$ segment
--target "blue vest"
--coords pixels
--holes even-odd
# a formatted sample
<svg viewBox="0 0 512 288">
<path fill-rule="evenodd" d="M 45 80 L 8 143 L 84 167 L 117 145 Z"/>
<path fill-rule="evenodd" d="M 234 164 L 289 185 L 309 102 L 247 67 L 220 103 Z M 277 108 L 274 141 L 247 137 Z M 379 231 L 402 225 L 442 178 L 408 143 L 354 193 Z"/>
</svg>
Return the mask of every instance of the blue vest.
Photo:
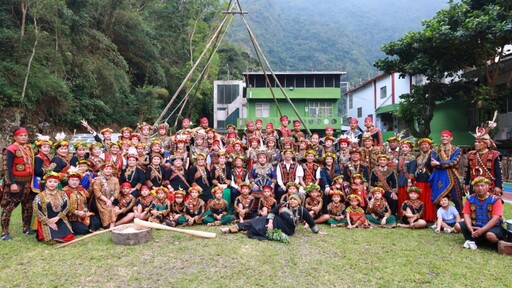
<svg viewBox="0 0 512 288">
<path fill-rule="evenodd" d="M 496 201 L 502 201 L 493 195 L 489 195 L 483 202 L 479 201 L 478 197 L 476 195 L 472 195 L 468 197 L 469 204 L 470 202 L 470 207 L 472 223 L 474 226 L 481 227 L 485 226 L 492 218 L 492 210 L 493 206 Z M 501 220 L 495 226 L 502 226 Z"/>
</svg>

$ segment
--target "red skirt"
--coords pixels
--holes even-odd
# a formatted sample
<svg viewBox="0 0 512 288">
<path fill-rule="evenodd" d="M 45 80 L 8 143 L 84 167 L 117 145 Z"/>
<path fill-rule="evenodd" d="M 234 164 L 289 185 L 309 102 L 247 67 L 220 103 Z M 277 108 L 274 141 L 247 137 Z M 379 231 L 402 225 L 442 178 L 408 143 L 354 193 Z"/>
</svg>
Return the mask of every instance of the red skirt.
<svg viewBox="0 0 512 288">
<path fill-rule="evenodd" d="M 424 210 L 422 218 L 426 221 L 430 222 L 438 220 L 437 219 L 437 210 L 436 206 L 432 203 L 431 196 L 431 188 L 429 183 L 427 182 L 418 182 L 417 181 L 416 186 L 422 190 L 422 194 L 421 192 L 419 199 L 424 203 Z"/>
<path fill-rule="evenodd" d="M 407 190 L 407 186 L 399 186 L 398 189 L 397 198 L 398 196 L 398 205 L 397 203 L 399 219 L 400 218 L 402 217 L 402 204 L 408 199 Z"/>
</svg>

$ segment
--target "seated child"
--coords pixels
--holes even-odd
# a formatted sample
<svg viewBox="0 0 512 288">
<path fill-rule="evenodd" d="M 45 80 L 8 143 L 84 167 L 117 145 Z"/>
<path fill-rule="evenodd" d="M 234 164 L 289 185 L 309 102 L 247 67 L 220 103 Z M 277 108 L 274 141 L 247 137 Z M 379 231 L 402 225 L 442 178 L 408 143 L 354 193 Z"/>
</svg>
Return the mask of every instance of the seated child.
<svg viewBox="0 0 512 288">
<path fill-rule="evenodd" d="M 391 211 L 389 206 L 386 200 L 383 196 L 385 192 L 381 187 L 375 187 L 370 191 L 373 196 L 368 205 L 366 217 L 371 224 L 377 225 L 381 227 L 394 227 L 396 224 L 396 219 L 394 215 L 391 215 Z"/>
<path fill-rule="evenodd" d="M 273 187 L 271 186 L 266 185 L 262 187 L 263 193 L 262 197 L 260 200 L 258 207 L 258 215 L 260 216 L 264 216 L 268 215 L 271 210 L 276 206 L 277 202 L 273 196 Z"/>
<path fill-rule="evenodd" d="M 294 194 L 300 194 L 301 196 L 301 201 L 303 201 L 304 200 L 301 193 L 299 193 L 299 191 L 301 188 L 301 186 L 295 182 L 288 182 L 286 185 L 286 193 L 281 197 L 280 202 L 287 202 L 288 200 L 288 196 Z"/>
<path fill-rule="evenodd" d="M 327 211 L 329 218 L 326 222 L 332 226 L 330 227 L 342 227 L 346 226 L 347 222 L 345 216 L 345 203 L 344 205 L 345 199 L 344 193 L 343 191 L 335 189 L 330 190 L 331 200 L 327 207 Z"/>
<path fill-rule="evenodd" d="M 360 206 L 364 209 L 362 210 L 366 210 L 366 206 L 367 193 L 366 188 L 363 184 L 364 179 L 362 175 L 360 174 L 353 174 L 351 177 L 351 181 L 352 181 L 351 185 L 350 194 L 356 195 L 360 197 L 361 201 L 361 205 Z"/>
<path fill-rule="evenodd" d="M 234 208 L 235 212 L 235 216 L 240 223 L 244 223 L 244 220 L 249 220 L 254 218 L 257 216 L 255 212 L 253 212 L 254 201 L 255 201 L 253 196 L 249 194 L 251 189 L 251 184 L 244 182 L 239 185 L 240 189 L 240 194 L 235 200 Z"/>
<path fill-rule="evenodd" d="M 450 233 L 454 232 L 456 233 L 459 229 L 460 231 L 458 222 L 460 222 L 461 218 L 458 211 L 454 206 L 450 206 L 450 200 L 447 194 L 446 196 L 442 197 L 440 201 L 440 207 L 437 211 L 437 219 L 435 232 L 440 233 L 442 227 L 445 233 Z"/>
<path fill-rule="evenodd" d="M 319 185 L 312 183 L 306 187 L 306 191 L 309 197 L 305 201 L 305 207 L 309 212 L 312 217 L 315 221 L 315 223 L 324 223 L 330 218 L 328 214 L 323 214 L 322 211 L 323 203 L 321 190 Z"/>
<path fill-rule="evenodd" d="M 191 226 L 194 224 L 198 224 L 202 223 L 202 217 L 205 210 L 205 204 L 203 200 L 199 198 L 200 191 L 201 187 L 193 186 L 189 188 L 189 194 L 190 198 L 186 201 L 185 206 L 185 217 L 187 221 L 186 225 Z"/>
<path fill-rule="evenodd" d="M 171 205 L 168 199 L 168 189 L 164 187 L 158 187 L 151 191 L 154 198 L 155 198 L 149 208 L 150 214 L 148 221 L 161 224 L 164 223 L 170 212 Z"/>
<path fill-rule="evenodd" d="M 171 204 L 169 219 L 164 223 L 168 226 L 175 227 L 178 225 L 185 225 L 187 222 L 187 220 L 184 215 L 185 215 L 185 205 L 184 198 L 186 193 L 183 189 L 179 189 L 174 191 L 174 200 Z"/>
<path fill-rule="evenodd" d="M 347 227 L 348 229 L 359 228 L 373 228 L 369 224 L 365 216 L 364 210 L 360 207 L 360 203 L 362 202 L 361 198 L 357 195 L 352 194 L 348 196 L 350 206 L 346 208 Z"/>
<path fill-rule="evenodd" d="M 203 216 L 203 223 L 205 223 L 209 226 L 216 226 L 225 225 L 230 223 L 234 220 L 234 216 L 229 214 L 229 205 L 227 201 L 222 197 L 224 189 L 220 186 L 216 186 L 212 192 L 215 198 L 208 201 L 207 205 L 207 209 Z"/>
<path fill-rule="evenodd" d="M 421 218 L 424 209 L 424 205 L 422 201 L 418 199 L 421 192 L 420 188 L 413 186 L 407 188 L 407 192 L 409 197 L 409 200 L 404 201 L 401 208 L 402 212 L 402 217 L 398 227 L 408 228 L 413 229 L 418 229 L 425 228 L 427 225 L 426 221 Z"/>
<path fill-rule="evenodd" d="M 153 195 L 152 195 L 148 186 L 144 185 L 143 184 L 140 191 L 140 195 L 136 202 L 134 210 L 134 217 L 143 220 L 148 220 L 150 215 L 150 207 L 154 199 Z M 128 183 L 130 182 L 126 182 L 124 183 Z"/>
<path fill-rule="evenodd" d="M 114 218 L 116 219 L 115 226 L 132 222 L 134 218 L 134 213 L 132 212 L 135 205 L 136 200 L 131 194 L 132 188 L 130 182 L 125 182 L 121 187 L 121 192 L 118 197 L 112 203 L 113 207 Z"/>
</svg>

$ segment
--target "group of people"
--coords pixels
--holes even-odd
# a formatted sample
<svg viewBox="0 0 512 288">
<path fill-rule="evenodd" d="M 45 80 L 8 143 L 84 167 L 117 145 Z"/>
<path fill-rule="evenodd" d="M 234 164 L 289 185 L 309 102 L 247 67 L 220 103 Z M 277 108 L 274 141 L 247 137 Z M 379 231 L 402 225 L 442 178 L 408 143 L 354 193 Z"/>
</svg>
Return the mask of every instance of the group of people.
<svg viewBox="0 0 512 288">
<path fill-rule="evenodd" d="M 266 240 L 268 231 L 278 229 L 287 235 L 293 235 L 297 226 L 304 225 L 316 233 L 320 230 L 318 224 L 325 223 L 332 227 L 362 228 L 385 227 L 425 228 L 431 222 L 437 232 L 462 232 L 467 241 L 463 246 L 475 250 L 479 241 L 486 240 L 494 243 L 503 238 L 503 231 L 499 229 L 503 212 L 500 156 L 488 134 L 491 125 L 477 129 L 475 136 L 475 150 L 468 154 L 468 171 L 463 185 L 458 168 L 462 150 L 451 143 L 453 136 L 449 130 L 441 131 L 441 144 L 434 147 L 428 138 L 419 139 L 416 143 L 402 139 L 400 134 L 390 137 L 384 145 L 381 131 L 374 126 L 372 117 L 365 118 L 364 129 L 360 129 L 357 119 L 350 119 L 350 129 L 335 138 L 333 127 L 327 125 L 324 135 L 313 134 L 307 137 L 302 130 L 300 121 L 291 121 L 283 115 L 279 128 L 259 120 L 248 122 L 244 131 L 237 131 L 235 125 L 228 125 L 223 135 L 209 127 L 207 118 L 201 118 L 199 127 L 191 128 L 190 119 L 183 119 L 181 128 L 172 135 L 166 122 L 154 127 L 143 122 L 135 129 L 124 127 L 117 142 L 112 141 L 112 129 L 106 128 L 97 133 L 83 120 L 82 125 L 96 138 L 96 143 L 70 142 L 61 134 L 53 141 L 41 134 L 32 146 L 29 142 L 28 132 L 22 127 L 13 132 L 15 142 L 4 149 L 4 188 L 2 194 L 2 240 L 10 240 L 9 225 L 12 211 L 21 203 L 23 218 L 23 234 L 36 234 L 38 240 L 53 243 L 71 241 L 75 236 L 131 222 L 135 218 L 172 226 L 205 224 L 211 226 L 234 224 L 221 230 L 226 233 L 247 230 L 249 237 Z M 471 193 L 463 207 L 462 194 Z M 72 156 L 69 152 L 70 144 L 76 149 Z M 420 152 L 412 153 L 416 145 Z"/>
</svg>

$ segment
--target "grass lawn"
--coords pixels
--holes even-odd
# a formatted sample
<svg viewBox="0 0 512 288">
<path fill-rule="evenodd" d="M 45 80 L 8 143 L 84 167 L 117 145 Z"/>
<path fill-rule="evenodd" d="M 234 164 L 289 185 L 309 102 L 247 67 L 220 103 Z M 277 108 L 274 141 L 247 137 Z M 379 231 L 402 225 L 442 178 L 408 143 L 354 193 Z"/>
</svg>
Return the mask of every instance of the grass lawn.
<svg viewBox="0 0 512 288">
<path fill-rule="evenodd" d="M 60 249 L 37 242 L 32 237 L 21 234 L 20 210 L 16 209 L 10 229 L 13 240 L 8 242 L 0 241 L 0 287 L 274 287 L 278 286 L 287 287 L 400 287 L 510 287 L 512 283 L 512 257 L 498 254 L 494 248 L 480 247 L 476 252 L 460 248 L 464 241 L 462 235 L 446 234 L 436 234 L 430 229 L 418 230 L 396 229 L 350 230 L 343 228 L 321 227 L 328 235 L 317 235 L 300 227 L 289 244 L 248 239 L 244 234 L 219 235 L 214 239 L 203 239 L 167 231 L 153 231 L 154 241 L 136 246 L 114 246 L 109 232 Z M 506 204 L 506 219 L 512 219 L 512 205 Z M 217 228 L 201 226 L 194 229 L 216 232 Z"/>
</svg>

